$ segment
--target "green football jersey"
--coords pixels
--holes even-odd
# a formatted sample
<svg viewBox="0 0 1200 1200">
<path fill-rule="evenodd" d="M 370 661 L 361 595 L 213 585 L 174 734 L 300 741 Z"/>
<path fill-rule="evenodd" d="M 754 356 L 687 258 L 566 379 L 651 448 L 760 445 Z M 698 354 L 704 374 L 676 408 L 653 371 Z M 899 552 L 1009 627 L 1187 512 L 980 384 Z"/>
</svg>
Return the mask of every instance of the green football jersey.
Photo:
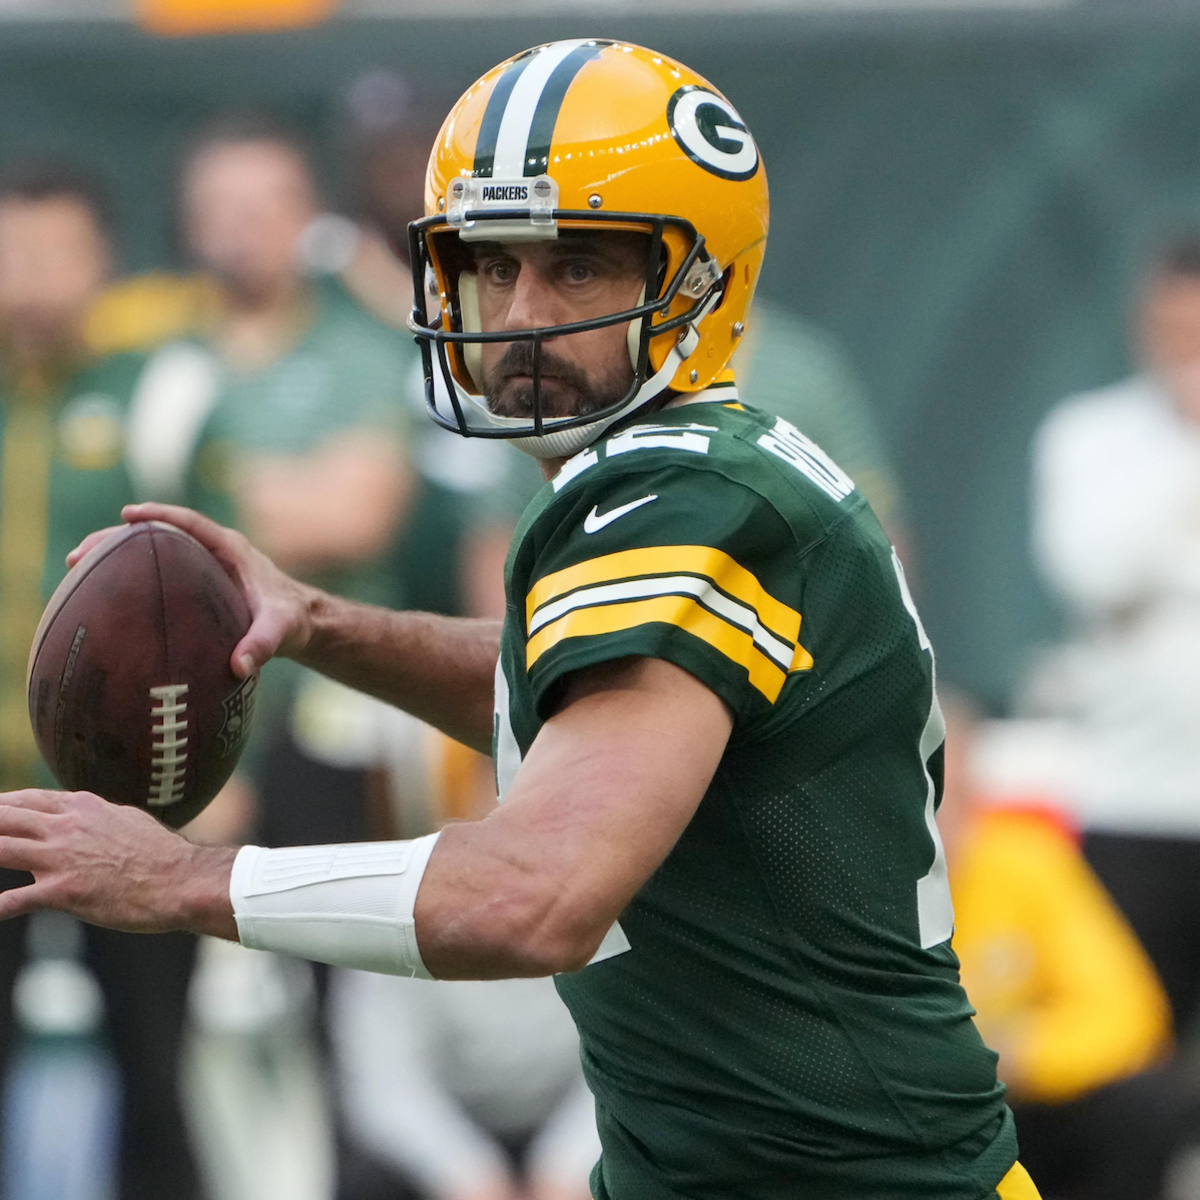
<svg viewBox="0 0 1200 1200">
<path fill-rule="evenodd" d="M 734 714 L 733 735 L 697 812 L 670 854 L 626 908 L 596 962 L 557 981 L 580 1030 L 585 1070 L 594 1093 L 604 1153 L 592 1183 L 599 1200 L 764 1200 L 883 1197 L 958 1200 L 989 1196 L 1016 1159 L 1015 1135 L 994 1065 L 973 1024 L 949 942 L 953 918 L 936 824 L 944 730 L 935 698 L 933 657 L 892 548 L 850 478 L 790 423 L 738 404 L 735 391 L 712 389 L 695 401 L 649 415 L 572 458 L 534 500 L 517 530 L 507 568 L 508 605 L 497 685 L 497 770 L 502 794 L 574 670 L 630 654 L 664 658 L 701 679 Z"/>
</svg>

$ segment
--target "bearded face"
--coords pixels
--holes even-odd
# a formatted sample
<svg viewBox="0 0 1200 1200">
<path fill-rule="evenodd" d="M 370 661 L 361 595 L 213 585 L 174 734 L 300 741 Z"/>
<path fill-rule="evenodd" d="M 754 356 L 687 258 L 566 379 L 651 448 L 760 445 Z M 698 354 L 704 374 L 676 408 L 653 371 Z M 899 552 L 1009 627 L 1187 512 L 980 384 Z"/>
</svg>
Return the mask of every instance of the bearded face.
<svg viewBox="0 0 1200 1200">
<path fill-rule="evenodd" d="M 480 320 L 484 331 L 522 330 L 561 325 L 610 315 L 638 305 L 646 276 L 647 237 L 631 233 L 566 231 L 555 241 L 515 244 L 484 243 L 476 250 L 475 261 Z M 529 418 L 533 415 L 534 377 L 539 379 L 540 409 L 544 417 L 580 416 L 599 411 L 623 399 L 632 385 L 634 373 L 627 346 L 627 321 L 593 330 L 544 340 L 539 357 L 531 341 L 485 343 L 481 346 L 482 384 L 490 410 L 503 417 Z"/>
</svg>

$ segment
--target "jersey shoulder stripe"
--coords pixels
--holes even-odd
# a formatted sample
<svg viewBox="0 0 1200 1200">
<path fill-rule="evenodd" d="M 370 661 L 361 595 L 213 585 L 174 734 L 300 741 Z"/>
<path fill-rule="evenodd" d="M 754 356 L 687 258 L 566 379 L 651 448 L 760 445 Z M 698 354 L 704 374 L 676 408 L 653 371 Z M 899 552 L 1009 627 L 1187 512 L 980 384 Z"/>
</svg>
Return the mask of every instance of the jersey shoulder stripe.
<svg viewBox="0 0 1200 1200">
<path fill-rule="evenodd" d="M 795 642 L 802 618 L 796 610 L 770 596 L 753 573 L 739 565 L 728 553 L 714 547 L 699 545 L 662 545 L 618 551 L 592 558 L 544 576 L 533 585 L 527 598 L 527 620 L 532 624 L 535 612 L 544 605 L 579 588 L 636 576 L 659 575 L 684 572 L 711 578 L 727 593 L 758 611 L 764 624 L 781 637 Z"/>
<path fill-rule="evenodd" d="M 799 642 L 801 614 L 769 594 L 753 573 L 716 547 L 684 545 L 646 547 L 598 556 L 542 577 L 527 595 L 527 670 L 563 639 L 619 632 L 652 622 L 675 626 L 707 643 L 746 671 L 751 683 L 770 703 L 775 703 L 789 672 L 812 669 L 813 659 Z"/>
<path fill-rule="evenodd" d="M 512 611 L 512 666 L 530 681 L 537 709 L 554 703 L 560 681 L 571 672 L 615 658 L 638 655 L 663 658 L 690 672 L 719 694 L 746 727 L 776 712 L 789 695 L 799 700 L 822 660 L 814 629 L 801 630 L 812 552 L 858 511 L 852 485 L 819 462 L 819 452 L 797 434 L 795 447 L 773 417 L 742 407 L 732 385 L 700 403 L 670 407 L 623 428 L 568 461 L 527 512 L 517 532 L 508 563 L 507 588 Z"/>
</svg>

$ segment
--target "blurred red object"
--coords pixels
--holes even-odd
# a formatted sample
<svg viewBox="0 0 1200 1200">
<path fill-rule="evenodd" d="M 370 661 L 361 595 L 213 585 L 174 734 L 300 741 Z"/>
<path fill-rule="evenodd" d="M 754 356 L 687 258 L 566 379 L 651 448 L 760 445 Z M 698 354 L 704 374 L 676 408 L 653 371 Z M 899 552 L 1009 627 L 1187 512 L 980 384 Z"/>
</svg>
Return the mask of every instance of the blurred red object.
<svg viewBox="0 0 1200 1200">
<path fill-rule="evenodd" d="M 177 36 L 286 29 L 314 25 L 326 19 L 338 5 L 339 0 L 135 0 L 135 9 L 138 22 L 143 28 L 160 35 Z"/>
</svg>

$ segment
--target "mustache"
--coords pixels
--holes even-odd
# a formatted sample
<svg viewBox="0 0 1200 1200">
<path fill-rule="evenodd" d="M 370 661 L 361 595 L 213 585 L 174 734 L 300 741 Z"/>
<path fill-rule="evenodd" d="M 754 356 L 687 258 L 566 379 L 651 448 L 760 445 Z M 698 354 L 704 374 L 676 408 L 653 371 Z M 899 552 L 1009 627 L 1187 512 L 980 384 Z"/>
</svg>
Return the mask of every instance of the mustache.
<svg viewBox="0 0 1200 1200">
<path fill-rule="evenodd" d="M 517 376 L 533 376 L 535 372 L 534 351 L 532 341 L 512 342 L 493 370 L 493 379 L 496 384 Z M 555 379 L 586 394 L 590 389 L 588 378 L 580 368 L 542 347 L 539 375 L 541 379 Z"/>
</svg>

